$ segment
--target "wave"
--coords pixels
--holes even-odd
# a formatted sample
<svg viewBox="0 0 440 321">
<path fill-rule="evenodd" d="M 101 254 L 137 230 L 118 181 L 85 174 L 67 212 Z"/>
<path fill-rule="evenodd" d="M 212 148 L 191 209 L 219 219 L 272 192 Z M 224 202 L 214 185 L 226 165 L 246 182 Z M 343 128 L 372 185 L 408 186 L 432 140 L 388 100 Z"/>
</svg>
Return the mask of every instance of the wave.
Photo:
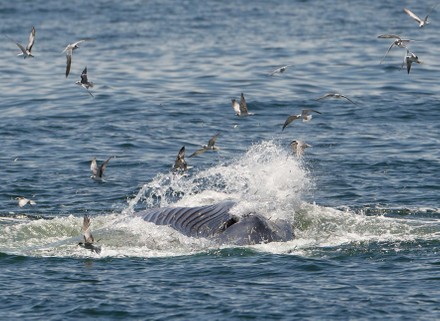
<svg viewBox="0 0 440 321">
<path fill-rule="evenodd" d="M 209 240 L 187 237 L 167 226 L 158 226 L 131 215 L 135 210 L 158 206 L 196 206 L 230 200 L 237 201 L 234 214 L 239 215 L 254 211 L 273 219 L 280 218 L 291 221 L 295 227 L 296 239 L 285 243 L 273 243 L 250 246 L 251 250 L 275 253 L 288 253 L 298 255 L 321 255 L 327 249 L 370 243 L 375 244 L 391 242 L 416 242 L 420 240 L 438 240 L 440 235 L 440 220 L 437 216 L 421 217 L 391 217 L 380 213 L 327 207 L 304 201 L 312 198 L 314 186 L 313 177 L 302 160 L 297 159 L 280 143 L 273 141 L 264 141 L 254 145 L 245 153 L 227 163 L 217 164 L 202 170 L 193 169 L 184 176 L 168 173 L 161 173 L 145 184 L 123 212 L 92 216 L 92 232 L 103 248 L 100 256 L 85 250 L 77 245 L 81 238 L 82 217 L 72 215 L 46 219 L 25 216 L 0 218 L 0 252 L 15 255 L 69 257 L 153 257 L 187 255 L 220 249 Z"/>
</svg>

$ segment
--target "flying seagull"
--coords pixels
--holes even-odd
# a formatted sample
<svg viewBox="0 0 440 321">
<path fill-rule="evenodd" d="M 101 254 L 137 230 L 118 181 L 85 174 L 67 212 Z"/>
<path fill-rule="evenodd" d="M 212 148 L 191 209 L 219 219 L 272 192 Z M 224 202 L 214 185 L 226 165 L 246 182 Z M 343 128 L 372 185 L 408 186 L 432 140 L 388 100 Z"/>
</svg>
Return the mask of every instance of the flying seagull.
<svg viewBox="0 0 440 321">
<path fill-rule="evenodd" d="M 386 34 L 382 35 L 379 35 L 378 38 L 384 38 L 391 39 L 389 38 L 395 39 L 391 44 L 387 51 L 385 55 L 382 59 L 380 63 L 382 63 L 386 57 L 393 46 L 397 46 L 401 48 L 406 48 L 406 45 L 412 40 L 407 39 L 403 39 L 399 36 L 394 34 Z"/>
<path fill-rule="evenodd" d="M 298 158 L 301 158 L 305 149 L 311 146 L 302 141 L 298 140 L 293 140 L 290 144 L 292 151 Z"/>
<path fill-rule="evenodd" d="M 24 197 L 16 197 L 16 200 L 18 200 L 18 203 L 19 207 L 23 207 L 28 204 L 32 205 L 36 205 L 36 202 L 32 200 L 28 199 Z"/>
<path fill-rule="evenodd" d="M 428 20 L 428 18 L 431 13 L 436 7 L 435 5 L 425 17 L 423 20 L 415 14 L 410 10 L 406 8 L 403 9 L 403 11 L 407 14 L 417 22 L 418 22 L 420 28 L 424 27 L 425 25 L 429 23 Z"/>
<path fill-rule="evenodd" d="M 63 49 L 62 53 L 66 52 L 66 57 L 67 61 L 66 68 L 66 74 L 65 72 L 66 78 L 67 78 L 70 72 L 72 57 L 73 52 L 74 50 L 79 48 L 79 46 L 78 45 L 87 40 L 80 40 L 76 42 L 71 44 L 68 44 L 64 50 Z"/>
<path fill-rule="evenodd" d="M 91 96 L 94 97 L 92 93 L 89 90 L 89 88 L 93 88 L 94 85 L 93 82 L 89 82 L 88 80 L 87 73 L 87 68 L 86 66 L 81 75 L 81 81 L 76 81 L 76 84 L 81 86 L 86 89 Z"/>
<path fill-rule="evenodd" d="M 285 122 L 282 129 L 283 130 L 292 122 L 295 120 L 302 118 L 303 120 L 303 122 L 307 122 L 311 120 L 312 119 L 312 115 L 311 112 L 315 112 L 316 113 L 321 114 L 321 112 L 311 109 L 303 109 L 301 113 L 302 114 L 294 115 L 289 115 Z"/>
<path fill-rule="evenodd" d="M 236 100 L 237 99 L 232 99 L 232 106 L 237 116 L 246 116 L 251 114 L 248 112 L 246 101 L 243 93 L 241 93 L 241 96 L 239 104 Z"/>
<path fill-rule="evenodd" d="M 409 74 L 410 72 L 412 63 L 414 62 L 419 64 L 423 62 L 419 60 L 418 56 L 411 52 L 407 49 L 407 53 L 405 56 L 404 61 L 402 64 L 402 69 L 405 64 L 406 64 L 407 68 L 407 73 Z"/>
<path fill-rule="evenodd" d="M 82 233 L 84 237 L 84 242 L 79 242 L 78 245 L 86 249 L 88 249 L 95 253 L 100 254 L 101 252 L 101 248 L 102 247 L 93 245 L 94 241 L 94 239 L 91 233 L 90 228 L 90 220 L 89 216 L 85 215 L 84 216 L 82 229 Z"/>
<path fill-rule="evenodd" d="M 110 159 L 115 157 L 116 156 L 111 156 L 99 166 L 97 164 L 96 157 L 93 158 L 91 162 L 90 170 L 92 171 L 92 175 L 91 178 L 98 180 L 102 179 L 103 174 L 106 169 L 107 164 L 109 163 Z"/>
<path fill-rule="evenodd" d="M 352 101 L 352 100 L 345 96 L 341 94 L 337 93 L 328 93 L 324 95 L 316 99 L 314 99 L 318 101 L 321 100 L 328 98 L 333 98 L 340 99 L 342 98 L 347 100 L 353 104 L 357 104 L 356 103 Z"/>
<path fill-rule="evenodd" d="M 29 37 L 29 41 L 25 49 L 20 43 L 19 43 L 15 41 L 7 36 L 11 41 L 15 42 L 18 47 L 19 47 L 21 51 L 22 52 L 17 55 L 20 56 L 22 55 L 25 60 L 28 57 L 34 57 L 31 52 L 34 44 L 35 38 L 35 34 L 36 32 L 35 27 L 32 27 L 31 33 L 30 33 Z"/>
<path fill-rule="evenodd" d="M 199 155 L 209 150 L 217 150 L 219 149 L 215 144 L 217 138 L 220 134 L 221 133 L 217 133 L 210 139 L 207 145 L 203 145 L 203 147 L 190 155 L 189 158 Z"/>
<path fill-rule="evenodd" d="M 281 74 L 282 73 L 290 66 L 292 65 L 286 65 L 284 66 L 283 66 L 274 70 L 269 73 L 269 76 L 273 76 L 274 74 L 279 73 Z"/>
<path fill-rule="evenodd" d="M 176 158 L 173 168 L 176 171 L 184 171 L 188 169 L 187 163 L 186 162 L 184 158 L 185 158 L 185 146 L 183 146 L 179 151 L 179 152 Z"/>
</svg>

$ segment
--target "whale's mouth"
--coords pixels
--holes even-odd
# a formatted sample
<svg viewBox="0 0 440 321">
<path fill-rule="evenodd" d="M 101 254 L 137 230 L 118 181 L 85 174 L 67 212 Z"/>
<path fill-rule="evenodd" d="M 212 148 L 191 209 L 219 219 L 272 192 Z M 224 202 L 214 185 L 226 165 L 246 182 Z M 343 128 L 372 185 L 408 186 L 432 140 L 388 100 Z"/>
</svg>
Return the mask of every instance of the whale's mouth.
<svg viewBox="0 0 440 321">
<path fill-rule="evenodd" d="M 224 231 L 231 226 L 236 223 L 239 222 L 239 218 L 234 216 L 232 216 L 232 217 L 222 224 L 219 229 L 220 231 Z"/>
</svg>

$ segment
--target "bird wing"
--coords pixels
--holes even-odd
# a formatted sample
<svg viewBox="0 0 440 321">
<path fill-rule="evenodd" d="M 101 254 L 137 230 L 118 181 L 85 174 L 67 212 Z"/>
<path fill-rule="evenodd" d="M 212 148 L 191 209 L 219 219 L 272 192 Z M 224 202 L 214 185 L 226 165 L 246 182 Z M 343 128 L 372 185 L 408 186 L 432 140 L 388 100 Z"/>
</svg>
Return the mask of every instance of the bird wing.
<svg viewBox="0 0 440 321">
<path fill-rule="evenodd" d="M 401 39 L 400 36 L 393 34 L 382 34 L 384 35 L 379 35 L 378 38 L 388 38 Z"/>
<path fill-rule="evenodd" d="M 232 107 L 234 110 L 236 114 L 236 115 L 240 115 L 240 106 L 236 100 L 234 99 L 232 99 Z"/>
<path fill-rule="evenodd" d="M 30 53 L 34 44 L 35 38 L 35 34 L 36 32 L 34 27 L 33 26 L 30 34 L 29 39 L 29 40 L 28 44 L 26 48 Z"/>
<path fill-rule="evenodd" d="M 221 134 L 219 133 L 215 134 L 209 141 L 207 146 L 209 147 L 207 148 L 211 148 L 214 147 L 216 141 L 218 136 Z"/>
<path fill-rule="evenodd" d="M 413 12 L 406 8 L 402 9 L 404 10 L 404 12 L 408 14 L 408 15 L 419 23 L 423 22 L 422 21 L 422 19 L 415 14 Z"/>
<path fill-rule="evenodd" d="M 69 43 L 61 53 L 63 53 L 69 49 L 70 47 L 71 49 L 71 45 Z"/>
<path fill-rule="evenodd" d="M 109 163 L 110 159 L 114 157 L 115 156 L 110 156 L 107 160 L 102 163 L 100 167 L 100 176 L 102 176 L 106 168 L 108 163 Z"/>
<path fill-rule="evenodd" d="M 23 207 L 30 201 L 26 198 L 22 197 L 18 199 L 18 203 L 19 207 Z"/>
<path fill-rule="evenodd" d="M 184 160 L 185 154 L 185 146 L 183 146 L 179 151 L 179 152 L 176 158 L 174 166 L 174 169 L 186 169 L 187 165 L 185 159 Z"/>
<path fill-rule="evenodd" d="M 96 158 L 93 158 L 91 162 L 90 170 L 91 170 L 94 176 L 98 176 L 98 171 L 99 169 L 97 165 Z"/>
<path fill-rule="evenodd" d="M 91 96 L 92 97 L 93 97 L 95 96 L 91 93 L 89 89 L 83 86 Z"/>
<path fill-rule="evenodd" d="M 320 100 L 333 96 L 332 94 L 328 93 L 324 95 L 316 99 L 316 100 Z"/>
<path fill-rule="evenodd" d="M 72 55 L 67 53 L 66 56 L 67 61 L 66 62 L 66 74 L 65 72 L 66 78 L 67 78 L 70 72 L 71 67 Z M 71 49 L 70 50 L 71 52 Z"/>
<path fill-rule="evenodd" d="M 388 54 L 389 52 L 395 44 L 394 42 L 393 42 L 386 52 L 386 53 L 380 62 L 380 64 L 382 63 Z"/>
<path fill-rule="evenodd" d="M 202 148 L 198 150 L 193 153 L 188 157 L 191 158 L 195 156 L 199 155 L 205 152 L 206 150 L 207 152 L 207 148 Z"/>
<path fill-rule="evenodd" d="M 16 42 L 15 41 L 16 44 L 20 49 L 24 55 L 28 54 L 26 52 L 26 50 L 20 43 Z"/>
<path fill-rule="evenodd" d="M 76 47 L 77 46 L 81 43 L 87 40 L 80 40 L 72 44 L 72 47 Z"/>
<path fill-rule="evenodd" d="M 86 84 L 88 83 L 87 72 L 87 68 L 86 66 L 81 75 L 81 82 L 82 84 Z"/>
<path fill-rule="evenodd" d="M 353 104 L 357 104 L 356 103 L 346 96 L 342 95 L 341 96 L 341 97 L 347 100 Z"/>
<path fill-rule="evenodd" d="M 278 68 L 274 70 L 269 73 L 269 76 L 273 76 L 275 73 L 280 72 L 281 68 Z"/>
<path fill-rule="evenodd" d="M 240 113 L 245 115 L 248 114 L 248 110 L 246 101 L 243 93 L 241 93 L 240 104 L 239 102 L 240 109 Z"/>
<path fill-rule="evenodd" d="M 312 109 L 303 109 L 302 112 L 301 116 L 305 116 L 310 115 L 310 112 L 314 112 L 319 114 L 323 114 L 322 113 L 316 110 Z"/>
<path fill-rule="evenodd" d="M 284 130 L 289 124 L 295 120 L 299 119 L 302 116 L 300 115 L 290 115 L 286 120 L 283 126 L 282 130 Z"/>
<path fill-rule="evenodd" d="M 412 64 L 410 60 L 406 57 L 405 60 L 406 60 L 407 70 L 408 75 L 410 72 L 411 66 Z"/>
<path fill-rule="evenodd" d="M 84 215 L 82 230 L 82 235 L 83 233 L 85 243 L 93 243 L 94 241 L 94 239 L 91 233 L 90 228 L 90 217 L 86 215 Z"/>
<path fill-rule="evenodd" d="M 432 12 L 433 11 L 436 9 L 439 4 L 436 4 L 436 5 L 431 8 L 431 9 L 425 17 L 424 21 L 426 22 L 427 21 L 429 16 Z"/>
</svg>

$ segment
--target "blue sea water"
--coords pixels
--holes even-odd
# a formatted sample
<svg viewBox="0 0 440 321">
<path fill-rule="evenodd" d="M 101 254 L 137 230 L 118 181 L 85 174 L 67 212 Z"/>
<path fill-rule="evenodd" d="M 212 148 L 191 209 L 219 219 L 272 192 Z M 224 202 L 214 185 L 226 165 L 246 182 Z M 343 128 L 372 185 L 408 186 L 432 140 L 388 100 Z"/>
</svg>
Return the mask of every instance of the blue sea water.
<svg viewBox="0 0 440 321">
<path fill-rule="evenodd" d="M 0 139 L 1 143 L 0 164 L 0 319 L 5 320 L 126 320 L 307 320 L 387 319 L 440 320 L 440 176 L 440 118 L 439 11 L 430 14 L 431 23 L 422 29 L 401 10 L 406 6 L 423 18 L 435 4 L 423 1 L 352 2 L 332 1 L 171 1 L 37 0 L 30 2 L 3 2 L 0 7 L 0 73 Z M 237 215 L 256 210 L 267 217 L 289 219 L 295 226 L 296 240 L 242 247 L 219 246 L 207 240 L 186 237 L 167 227 L 151 225 L 130 214 L 149 207 L 210 204 L 227 199 L 237 200 Z M 185 145 L 188 156 L 218 132 L 218 151 L 186 159 L 191 167 L 186 176 L 175 176 L 170 172 L 179 149 Z M 401 66 L 406 50 L 394 47 L 381 65 L 380 61 L 393 40 L 376 38 L 383 33 L 395 33 L 413 40 L 409 47 L 423 63 L 413 64 L 410 75 Z M 78 247 L 83 214 L 92 216 L 92 233 L 102 246 L 101 256 Z M 17 58 L 18 48 L 9 38 L 26 45 L 32 25 L 37 28 L 33 59 Z M 101 162 L 113 155 L 102 181 L 91 180 L 90 161 L 94 156 Z M 286 116 L 300 113 L 304 107 L 320 111 L 308 122 L 296 121 L 282 131 Z M 244 92 L 251 117 L 236 117 L 230 102 Z M 73 54 L 71 74 L 65 78 L 65 45 L 87 38 Z M 300 160 L 292 154 L 288 143 L 300 139 L 311 145 Z M 75 83 L 86 65 L 94 99 Z M 314 100 L 328 92 L 341 92 L 357 104 L 342 100 Z M 23 195 L 37 203 L 20 208 L 15 198 Z M 268 76 L 270 71 L 291 63 L 283 74 Z"/>
</svg>

